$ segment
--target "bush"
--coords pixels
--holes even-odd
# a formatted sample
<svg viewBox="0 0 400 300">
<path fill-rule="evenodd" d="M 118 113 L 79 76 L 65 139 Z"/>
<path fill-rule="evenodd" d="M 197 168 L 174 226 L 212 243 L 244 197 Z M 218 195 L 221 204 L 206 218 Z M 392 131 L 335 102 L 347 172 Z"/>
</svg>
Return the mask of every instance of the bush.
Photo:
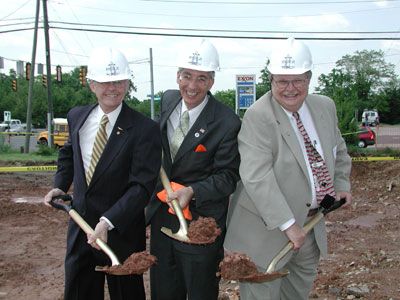
<svg viewBox="0 0 400 300">
<path fill-rule="evenodd" d="M 59 151 L 55 148 L 51 148 L 46 145 L 44 145 L 38 144 L 39 150 L 35 152 L 35 154 L 43 156 L 50 156 L 54 155 Z"/>
</svg>

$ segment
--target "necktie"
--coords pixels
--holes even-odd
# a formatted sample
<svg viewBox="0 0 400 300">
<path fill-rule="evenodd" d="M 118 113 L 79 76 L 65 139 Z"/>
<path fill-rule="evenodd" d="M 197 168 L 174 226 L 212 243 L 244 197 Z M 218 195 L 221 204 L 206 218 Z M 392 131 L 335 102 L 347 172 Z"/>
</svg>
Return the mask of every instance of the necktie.
<svg viewBox="0 0 400 300">
<path fill-rule="evenodd" d="M 170 144 L 170 149 L 172 160 L 175 156 L 187 133 L 189 129 L 189 114 L 187 110 L 181 115 L 179 123 L 177 127 L 174 132 L 171 143 Z"/>
<path fill-rule="evenodd" d="M 303 137 L 307 154 L 308 159 L 310 164 L 313 176 L 316 193 L 317 203 L 319 204 L 327 193 L 335 198 L 335 193 L 333 183 L 326 165 L 323 159 L 313 145 L 306 131 L 298 113 L 296 112 L 292 114 L 296 121 L 298 129 Z"/>
<path fill-rule="evenodd" d="M 96 166 L 104 149 L 107 142 L 107 139 L 106 126 L 109 121 L 107 115 L 103 115 L 102 119 L 101 119 L 99 128 L 96 135 L 93 147 L 91 159 L 89 167 L 86 173 L 86 178 L 87 184 L 88 186 L 91 180 Z"/>
</svg>

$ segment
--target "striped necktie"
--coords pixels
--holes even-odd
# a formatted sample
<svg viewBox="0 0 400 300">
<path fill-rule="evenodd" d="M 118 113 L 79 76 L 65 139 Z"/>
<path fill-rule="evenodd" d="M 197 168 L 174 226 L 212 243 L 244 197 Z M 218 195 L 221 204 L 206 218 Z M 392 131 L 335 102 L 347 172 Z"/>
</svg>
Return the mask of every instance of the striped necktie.
<svg viewBox="0 0 400 300">
<path fill-rule="evenodd" d="M 172 140 L 170 144 L 170 151 L 172 159 L 174 159 L 189 129 L 189 114 L 187 110 L 181 115 L 177 128 L 176 128 L 172 137 Z"/>
<path fill-rule="evenodd" d="M 308 159 L 310 164 L 313 176 L 316 193 L 317 202 L 318 204 L 322 201 L 326 194 L 328 194 L 335 197 L 335 193 L 333 183 L 327 167 L 323 159 L 313 145 L 307 133 L 298 113 L 297 111 L 292 114 L 296 121 L 298 129 L 303 137 L 307 154 Z"/>
<path fill-rule="evenodd" d="M 107 139 L 106 126 L 109 121 L 107 115 L 103 115 L 102 119 L 101 119 L 99 128 L 96 135 L 93 147 L 91 159 L 89 167 L 86 173 L 86 177 L 87 185 L 89 185 L 93 175 L 94 171 L 103 151 L 107 142 Z"/>
</svg>

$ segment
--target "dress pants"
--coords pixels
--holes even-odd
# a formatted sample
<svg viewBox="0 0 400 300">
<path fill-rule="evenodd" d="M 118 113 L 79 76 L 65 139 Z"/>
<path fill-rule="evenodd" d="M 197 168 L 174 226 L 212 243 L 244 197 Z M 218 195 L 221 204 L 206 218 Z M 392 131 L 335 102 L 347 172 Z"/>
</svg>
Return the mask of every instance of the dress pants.
<svg viewBox="0 0 400 300">
<path fill-rule="evenodd" d="M 75 243 L 74 248 L 67 254 L 65 262 L 65 283 L 64 300 L 104 300 L 104 293 L 105 279 L 106 277 L 111 300 L 145 300 L 145 294 L 142 275 L 129 275 L 125 276 L 105 275 L 106 273 L 95 271 L 95 265 L 101 266 L 110 264 L 105 254 L 87 244 L 87 235 L 80 231 L 78 237 L 79 241 Z"/>
<path fill-rule="evenodd" d="M 151 300 L 217 300 L 219 289 L 219 279 L 216 275 L 219 263 L 223 257 L 223 250 L 222 246 L 217 248 L 203 245 L 194 245 L 187 248 L 193 248 L 193 251 L 182 251 L 182 249 L 177 249 L 177 244 L 182 242 L 177 242 L 160 231 L 161 226 L 168 227 L 168 218 L 178 218 L 166 212 L 168 205 L 163 205 L 163 207 L 156 212 L 151 221 L 151 253 L 157 257 L 157 263 L 150 270 L 151 296 Z"/>
<path fill-rule="evenodd" d="M 314 231 L 312 231 L 307 234 L 304 245 L 299 250 L 294 252 L 290 260 L 283 268 L 289 270 L 289 275 L 285 277 L 264 283 L 240 283 L 240 300 L 308 300 L 310 291 L 311 291 L 314 280 L 317 274 L 317 268 L 320 256 L 320 252 L 315 239 Z"/>
</svg>

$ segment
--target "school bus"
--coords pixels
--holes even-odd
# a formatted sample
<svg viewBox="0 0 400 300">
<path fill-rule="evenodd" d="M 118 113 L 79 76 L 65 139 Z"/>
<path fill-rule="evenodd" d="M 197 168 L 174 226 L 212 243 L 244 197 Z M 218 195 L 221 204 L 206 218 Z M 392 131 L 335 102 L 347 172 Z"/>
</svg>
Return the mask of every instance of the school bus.
<svg viewBox="0 0 400 300">
<path fill-rule="evenodd" d="M 67 119 L 65 118 L 54 118 L 53 121 L 54 130 L 53 131 L 53 142 L 56 147 L 60 148 L 64 145 L 67 140 L 69 135 Z M 40 144 L 44 145 L 48 145 L 48 131 L 44 131 L 40 132 L 37 138 L 37 143 Z"/>
</svg>

